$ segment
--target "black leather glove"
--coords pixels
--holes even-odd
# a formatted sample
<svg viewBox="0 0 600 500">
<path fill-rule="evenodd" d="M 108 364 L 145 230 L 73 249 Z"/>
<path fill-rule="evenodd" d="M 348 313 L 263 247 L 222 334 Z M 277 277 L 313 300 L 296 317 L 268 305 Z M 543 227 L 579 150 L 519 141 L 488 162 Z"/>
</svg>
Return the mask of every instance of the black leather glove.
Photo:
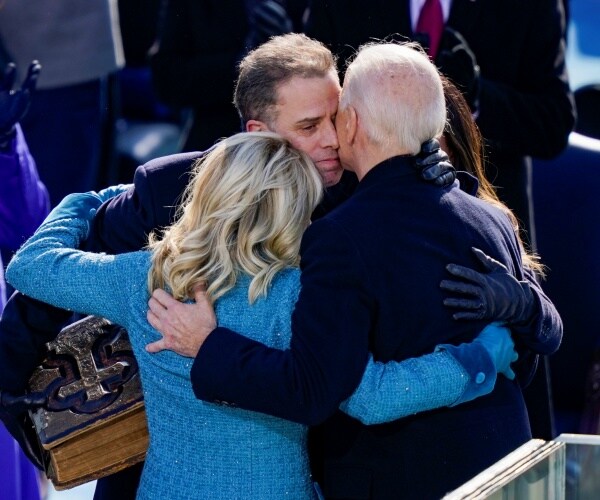
<svg viewBox="0 0 600 500">
<path fill-rule="evenodd" d="M 246 41 L 248 48 L 253 48 L 265 42 L 271 37 L 291 32 L 293 28 L 292 21 L 285 8 L 281 3 L 275 0 L 261 0 L 255 7 L 251 13 L 249 19 L 250 30 Z"/>
<path fill-rule="evenodd" d="M 415 165 L 420 174 L 421 178 L 425 181 L 440 187 L 446 187 L 452 184 L 456 178 L 456 171 L 449 161 L 449 156 L 441 149 L 438 140 L 432 139 L 423 144 L 420 151 L 415 160 Z"/>
<path fill-rule="evenodd" d="M 474 54 L 466 41 L 460 33 L 447 26 L 443 32 L 437 57 L 435 62 L 441 72 L 445 75 L 460 89 L 468 103 L 472 112 L 476 113 L 479 108 L 480 76 L 480 69 L 478 65 Z"/>
<path fill-rule="evenodd" d="M 30 104 L 31 94 L 35 87 L 41 69 L 41 65 L 37 61 L 33 61 L 29 67 L 27 75 L 22 84 L 20 89 L 12 90 L 16 76 L 16 67 L 14 63 L 9 63 L 6 68 L 2 81 L 0 83 L 0 147 L 6 147 L 8 143 L 14 136 L 14 127 L 26 114 Z"/>
<path fill-rule="evenodd" d="M 33 425 L 27 413 L 27 410 L 32 410 L 44 405 L 47 401 L 46 395 L 42 393 L 33 393 L 17 396 L 8 392 L 0 390 L 0 418 L 9 432 L 19 445 L 24 453 L 33 464 L 41 470 L 45 470 L 44 463 L 44 453 L 40 445 Z"/>
<path fill-rule="evenodd" d="M 485 319 L 509 324 L 525 323 L 529 321 L 536 312 L 536 301 L 527 281 L 518 281 L 503 264 L 490 257 L 479 249 L 471 248 L 476 256 L 486 269 L 487 273 L 480 273 L 470 268 L 450 263 L 446 268 L 454 276 L 461 279 L 461 281 L 444 280 L 439 284 L 442 289 L 458 294 L 468 296 L 464 298 L 447 298 L 443 300 L 444 305 L 459 310 L 453 314 L 454 319 L 476 320 Z"/>
</svg>

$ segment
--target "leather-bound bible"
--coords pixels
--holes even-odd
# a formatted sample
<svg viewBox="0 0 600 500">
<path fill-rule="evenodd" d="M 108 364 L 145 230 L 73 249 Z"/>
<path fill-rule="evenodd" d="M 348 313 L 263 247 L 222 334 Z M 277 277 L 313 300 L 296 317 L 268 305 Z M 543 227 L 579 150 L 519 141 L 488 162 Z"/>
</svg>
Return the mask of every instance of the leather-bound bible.
<svg viewBox="0 0 600 500">
<path fill-rule="evenodd" d="M 148 436 L 138 367 L 125 329 L 104 319 L 90 316 L 65 327 L 55 339 L 47 344 L 47 356 L 29 379 L 29 392 L 45 393 L 48 399 L 45 406 L 29 413 L 38 439 L 47 476 L 58 490 L 69 488 L 119 471 L 144 459 L 148 443 Z"/>
</svg>

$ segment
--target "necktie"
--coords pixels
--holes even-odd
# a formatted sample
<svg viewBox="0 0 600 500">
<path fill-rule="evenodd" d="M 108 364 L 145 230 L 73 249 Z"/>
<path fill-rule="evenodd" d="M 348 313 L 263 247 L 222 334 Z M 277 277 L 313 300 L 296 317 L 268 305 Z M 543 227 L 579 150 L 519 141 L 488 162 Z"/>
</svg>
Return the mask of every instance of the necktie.
<svg viewBox="0 0 600 500">
<path fill-rule="evenodd" d="M 417 24 L 416 31 L 418 33 L 424 33 L 429 35 L 429 54 L 431 59 L 434 59 L 438 50 L 444 25 L 444 22 L 442 8 L 439 0 L 426 0 L 421 10 Z"/>
</svg>

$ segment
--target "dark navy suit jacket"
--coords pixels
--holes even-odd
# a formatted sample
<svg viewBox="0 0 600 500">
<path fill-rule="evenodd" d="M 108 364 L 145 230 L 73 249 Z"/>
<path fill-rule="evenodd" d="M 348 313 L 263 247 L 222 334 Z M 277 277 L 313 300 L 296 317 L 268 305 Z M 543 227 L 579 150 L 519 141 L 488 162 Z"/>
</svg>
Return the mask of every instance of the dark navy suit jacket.
<svg viewBox="0 0 600 500">
<path fill-rule="evenodd" d="M 501 377 L 490 395 L 459 407 L 442 409 L 378 426 L 366 426 L 335 411 L 340 402 L 351 394 L 360 379 L 370 350 L 378 361 L 399 360 L 431 352 L 438 343 L 458 343 L 470 340 L 485 326 L 481 322 L 455 322 L 443 304 L 439 283 L 444 277 L 447 262 L 475 265 L 470 247 L 476 246 L 506 265 L 518 279 L 523 279 L 520 252 L 511 223 L 499 210 L 461 191 L 457 184 L 444 190 L 421 182 L 415 174 L 410 158 L 396 157 L 377 166 L 366 175 L 351 198 L 333 212 L 313 223 L 303 237 L 301 292 L 293 315 L 291 348 L 286 351 L 273 350 L 220 327 L 208 337 L 193 365 L 193 384 L 197 396 L 208 401 L 220 401 L 316 425 L 334 414 L 324 425 L 325 478 L 323 491 L 330 498 L 439 498 L 531 438 L 528 419 L 519 383 Z"/>
</svg>

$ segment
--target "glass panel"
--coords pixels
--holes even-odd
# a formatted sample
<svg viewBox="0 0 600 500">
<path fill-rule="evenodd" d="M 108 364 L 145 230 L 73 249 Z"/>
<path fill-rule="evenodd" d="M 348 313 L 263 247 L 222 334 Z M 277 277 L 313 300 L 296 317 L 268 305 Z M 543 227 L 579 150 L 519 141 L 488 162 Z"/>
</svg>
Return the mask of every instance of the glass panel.
<svg viewBox="0 0 600 500">
<path fill-rule="evenodd" d="M 600 496 L 600 436 L 596 435 L 562 434 L 555 440 L 558 442 L 566 443 L 566 500 L 597 500 Z"/>
<path fill-rule="evenodd" d="M 546 499 L 565 500 L 565 482 L 566 444 L 561 442 L 547 442 L 535 439 L 528 442 L 495 464 L 478 475 L 458 489 L 445 496 L 443 500 L 454 500 L 488 498 L 492 500 L 533 500 Z"/>
</svg>

